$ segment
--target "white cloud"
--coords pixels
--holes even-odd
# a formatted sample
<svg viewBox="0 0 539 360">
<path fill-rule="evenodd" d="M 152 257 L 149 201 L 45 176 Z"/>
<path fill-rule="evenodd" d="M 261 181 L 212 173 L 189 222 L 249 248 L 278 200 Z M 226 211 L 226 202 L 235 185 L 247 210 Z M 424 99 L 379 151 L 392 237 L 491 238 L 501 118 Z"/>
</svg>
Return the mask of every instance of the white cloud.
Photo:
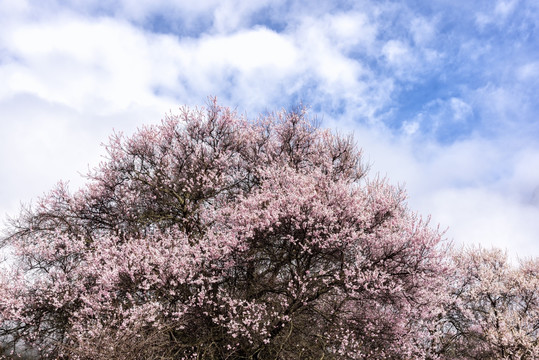
<svg viewBox="0 0 539 360">
<path fill-rule="evenodd" d="M 46 100 L 74 108 L 81 112 L 112 113 L 140 104 L 147 106 L 154 104 L 166 108 L 177 101 L 191 103 L 210 94 L 220 95 L 234 102 L 248 97 L 252 106 L 260 108 L 271 105 L 271 97 L 278 97 L 282 91 L 297 91 L 307 84 L 317 86 L 332 97 L 337 97 L 341 94 L 354 94 L 352 99 L 359 103 L 363 96 L 372 99 L 369 93 L 383 93 L 391 90 L 380 91 L 384 82 L 374 78 L 360 63 L 346 56 L 344 52 L 352 46 L 370 46 L 374 38 L 375 30 L 362 14 L 326 16 L 332 31 L 319 31 L 320 21 L 305 21 L 301 26 L 279 34 L 262 26 L 225 34 L 204 35 L 198 38 L 176 38 L 172 36 L 149 34 L 128 23 L 107 18 L 92 19 L 76 16 L 68 12 L 62 12 L 52 19 L 20 22 L 5 30 L 0 37 L 1 41 L 16 60 L 0 66 L 0 72 L 6 80 L 0 96 L 8 97 L 14 94 L 30 93 Z M 354 40 L 350 41 L 347 36 L 357 31 Z"/>
<path fill-rule="evenodd" d="M 438 98 L 425 104 L 421 110 L 411 119 L 403 121 L 401 128 L 406 135 L 411 135 L 421 129 L 422 131 L 418 133 L 420 138 L 427 134 L 431 137 L 444 137 L 445 131 L 457 127 L 463 127 L 467 125 L 466 123 L 472 119 L 474 115 L 474 110 L 470 104 L 461 98 L 453 97 L 447 99 Z"/>
<path fill-rule="evenodd" d="M 481 29 L 490 24 L 500 25 L 514 12 L 518 5 L 519 0 L 498 0 L 494 8 L 490 8 L 489 11 L 482 11 L 477 13 L 475 18 L 477 26 Z"/>
<path fill-rule="evenodd" d="M 496 4 L 494 11 L 495 14 L 500 16 L 504 18 L 508 16 L 514 11 L 517 6 L 519 2 L 519 0 L 499 0 Z"/>
<path fill-rule="evenodd" d="M 300 26 L 291 33 L 302 52 L 302 63 L 317 77 L 324 82 L 324 88 L 333 88 L 337 86 L 339 91 L 351 90 L 359 85 L 357 80 L 367 72 L 360 63 L 346 56 L 344 51 L 364 41 L 367 47 L 372 40 L 371 27 L 365 33 L 361 33 L 365 19 L 360 15 L 347 17 L 339 14 L 335 16 L 327 16 L 320 20 L 309 18 L 304 18 Z M 354 37 L 344 39 L 345 32 Z"/>
<path fill-rule="evenodd" d="M 17 59 L 1 67 L 0 71 L 5 79 L 2 93 L 4 98 L 10 94 L 30 93 L 49 101 L 63 104 L 81 111 L 89 111 L 103 113 L 119 111 L 133 105 L 134 101 L 146 105 L 158 103 L 162 106 L 166 104 L 151 93 L 152 86 L 161 86 L 173 83 L 178 71 L 173 65 L 173 58 L 170 57 L 174 44 L 168 37 L 146 35 L 128 25 L 104 19 L 94 23 L 74 18 L 68 18 L 58 22 L 36 23 L 15 26 L 3 32 L 2 42 L 13 57 Z M 166 62 L 160 59 L 169 57 Z"/>
<path fill-rule="evenodd" d="M 530 92 L 531 88 L 527 88 L 525 83 L 506 82 L 497 86 L 490 84 L 476 90 L 470 94 L 470 98 L 472 98 L 475 105 L 475 109 L 485 122 L 489 132 L 496 133 L 501 137 L 512 136 L 517 136 L 521 137 L 521 142 L 530 137 L 534 137 L 535 135 L 531 128 L 534 126 L 534 115 L 533 110 L 536 105 L 534 91 Z"/>
<path fill-rule="evenodd" d="M 422 75 L 434 68 L 439 63 L 443 56 L 440 52 L 426 46 L 414 46 L 403 39 L 391 39 L 382 46 L 380 51 L 389 67 L 393 72 L 393 74 L 396 78 L 408 81 L 420 81 Z M 423 39 L 422 41 L 427 41 Z"/>
<path fill-rule="evenodd" d="M 453 114 L 453 119 L 456 121 L 461 122 L 465 121 L 472 115 L 473 111 L 472 107 L 464 101 L 463 100 L 458 98 L 452 97 L 449 101 Z"/>
<path fill-rule="evenodd" d="M 233 1 L 220 1 L 213 5 L 213 28 L 216 33 L 229 33 L 244 27 L 248 22 L 254 12 L 270 4 L 276 6 L 280 1 L 271 3 L 273 2 L 267 0 L 247 1 L 242 1 L 237 0 Z"/>
<path fill-rule="evenodd" d="M 176 80 L 180 81 L 173 90 L 192 98 L 203 98 L 209 94 L 224 96 L 226 101 L 241 102 L 243 107 L 249 110 L 260 110 L 272 103 L 274 96 L 278 96 L 283 90 L 288 90 L 287 85 L 292 86 L 296 78 L 306 71 L 301 50 L 285 35 L 278 34 L 268 29 L 260 27 L 227 35 L 204 36 L 196 40 L 189 39 L 179 42 L 177 55 L 174 60 L 176 65 L 181 71 Z"/>
<path fill-rule="evenodd" d="M 287 76 L 296 65 L 299 57 L 298 51 L 292 43 L 285 37 L 265 28 L 256 28 L 252 30 L 239 32 L 228 36 L 206 36 L 196 42 L 192 41 L 179 43 L 179 59 L 185 61 L 185 69 L 193 69 L 202 73 L 217 72 L 223 68 L 229 67 L 249 76 L 253 72 L 262 70 L 279 72 L 281 77 Z"/>
<path fill-rule="evenodd" d="M 258 0 L 254 1 L 226 0 L 169 1 L 165 0 L 122 0 L 105 2 L 100 0 L 14 0 L 3 0 L 0 6 L 12 15 L 16 13 L 28 18 L 47 18 L 54 17 L 61 13 L 72 16 L 76 14 L 82 17 L 103 16 L 103 15 L 122 19 L 137 24 L 151 27 L 163 25 L 188 31 L 200 28 L 201 24 L 210 26 L 203 29 L 206 33 L 229 33 L 249 26 L 253 15 L 263 9 L 269 11 L 284 5 L 284 0 Z M 159 24 L 159 22 L 166 22 L 166 24 Z"/>
<path fill-rule="evenodd" d="M 481 244 L 486 247 L 498 247 L 507 250 L 512 258 L 531 256 L 539 256 L 536 243 L 536 237 L 539 232 L 539 207 L 527 205 L 518 203 L 498 192 L 483 188 L 451 188 L 437 190 L 424 205 L 429 207 L 434 215 L 434 220 L 450 225 L 447 235 L 461 244 Z"/>
<path fill-rule="evenodd" d="M 539 61 L 532 61 L 520 66 L 516 70 L 517 79 L 523 82 L 538 82 L 539 80 Z"/>
<path fill-rule="evenodd" d="M 398 68 L 408 65 L 414 61 L 411 51 L 408 45 L 399 40 L 390 40 L 383 46 L 382 51 L 388 62 L 392 65 Z"/>
<path fill-rule="evenodd" d="M 435 23 L 431 20 L 428 20 L 422 17 L 417 17 L 411 20 L 410 30 L 414 40 L 415 44 L 423 46 L 429 45 L 436 37 L 437 32 Z"/>
<path fill-rule="evenodd" d="M 318 22 L 318 26 L 327 27 L 324 32 L 330 37 L 333 44 L 339 49 L 346 51 L 358 48 L 369 53 L 373 51 L 373 47 L 376 40 L 378 30 L 376 24 L 368 20 L 367 14 L 354 12 L 355 13 L 342 13 L 330 16 L 326 15 L 323 19 Z"/>
<path fill-rule="evenodd" d="M 416 133 L 419 129 L 420 127 L 420 123 L 417 121 L 404 121 L 402 125 L 402 127 L 406 135 L 412 135 Z"/>
<path fill-rule="evenodd" d="M 2 0 L 0 3 L 0 12 L 4 14 L 9 14 L 13 17 L 17 17 L 29 11 L 30 7 L 28 0 Z"/>
<path fill-rule="evenodd" d="M 513 201 L 528 205 L 539 207 L 539 171 L 536 164 L 539 164 L 539 148 L 535 147 L 526 147 L 516 152 L 512 157 L 510 161 L 512 165 L 511 170 L 507 175 L 501 178 L 497 185 L 497 191 L 502 192 L 510 196 Z"/>
</svg>

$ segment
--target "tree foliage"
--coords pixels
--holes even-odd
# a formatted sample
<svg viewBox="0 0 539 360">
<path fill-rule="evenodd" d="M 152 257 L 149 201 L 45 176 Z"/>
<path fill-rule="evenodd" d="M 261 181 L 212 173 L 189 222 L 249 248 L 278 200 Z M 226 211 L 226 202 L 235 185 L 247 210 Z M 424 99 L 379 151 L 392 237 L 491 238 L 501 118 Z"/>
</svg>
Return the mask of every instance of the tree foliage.
<svg viewBox="0 0 539 360">
<path fill-rule="evenodd" d="M 23 354 L 39 358 L 90 359 L 432 359 L 457 354 L 467 340 L 490 342 L 491 336 L 474 330 L 485 301 L 471 295 L 475 285 L 467 277 L 472 268 L 459 263 L 458 278 L 441 243 L 441 233 L 407 208 L 404 193 L 380 178 L 368 178 L 353 140 L 317 128 L 304 109 L 268 115 L 251 122 L 213 101 L 204 109 L 182 108 L 179 114 L 166 117 L 160 125 L 142 128 L 130 138 L 116 133 L 108 143 L 106 160 L 88 175 L 88 185 L 72 195 L 62 182 L 33 208 L 26 208 L 14 222 L 3 244 L 13 252 L 13 263 L 0 279 L 0 334 L 6 353 Z M 537 328 L 530 331 L 528 322 L 520 327 L 537 347 Z M 530 304 L 537 311 L 537 291 L 527 287 Z M 449 285 L 464 282 L 466 291 L 449 293 Z M 529 263 L 527 277 L 537 279 L 537 263 Z M 479 357 L 484 345 L 469 355 Z"/>
</svg>

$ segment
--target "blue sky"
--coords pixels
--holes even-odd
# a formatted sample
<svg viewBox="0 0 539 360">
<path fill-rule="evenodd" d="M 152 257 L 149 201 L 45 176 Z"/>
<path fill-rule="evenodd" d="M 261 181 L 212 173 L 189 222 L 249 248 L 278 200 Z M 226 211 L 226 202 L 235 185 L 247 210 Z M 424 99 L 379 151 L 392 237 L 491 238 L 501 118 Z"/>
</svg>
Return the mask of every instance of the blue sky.
<svg viewBox="0 0 539 360">
<path fill-rule="evenodd" d="M 503 247 L 514 257 L 539 254 L 539 3 L 531 0 L 447 1 L 269 1 L 207 0 L 189 1 L 137 0 L 104 1 L 0 0 L 0 214 L 16 214 L 20 202 L 28 203 L 48 190 L 60 179 L 69 181 L 73 190 L 85 183 L 79 174 L 96 165 L 104 151 L 101 146 L 113 129 L 130 133 L 143 124 L 158 123 L 165 113 L 176 110 L 181 105 L 203 105 L 209 95 L 254 119 L 258 113 L 292 107 L 301 101 L 327 126 L 344 133 L 352 131 L 374 175 L 378 173 L 407 188 L 410 206 L 447 229 L 447 237 L 458 243 Z"/>
</svg>

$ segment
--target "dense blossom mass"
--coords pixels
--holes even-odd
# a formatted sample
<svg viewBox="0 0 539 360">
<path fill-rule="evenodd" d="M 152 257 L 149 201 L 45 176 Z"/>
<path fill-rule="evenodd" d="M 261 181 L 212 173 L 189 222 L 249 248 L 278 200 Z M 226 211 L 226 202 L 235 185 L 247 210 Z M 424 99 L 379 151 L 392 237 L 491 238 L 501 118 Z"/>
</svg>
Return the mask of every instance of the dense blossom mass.
<svg viewBox="0 0 539 360">
<path fill-rule="evenodd" d="M 317 128 L 304 109 L 268 115 L 251 122 L 213 101 L 204 109 L 182 108 L 179 115 L 169 115 L 159 126 L 145 127 L 132 136 L 113 135 L 107 148 L 107 159 L 88 176 L 88 186 L 71 195 L 63 183 L 15 220 L 3 244 L 12 257 L 0 280 L 0 338 L 5 355 L 35 358 L 85 359 L 341 359 L 536 358 L 537 354 L 537 261 L 496 275 L 473 254 L 453 262 L 441 240 L 441 233 L 407 208 L 404 193 L 381 178 L 368 178 L 353 140 Z M 499 299 L 489 304 L 485 286 Z M 502 329 L 514 329 L 514 336 L 500 336 Z M 494 311 L 500 320 L 485 313 Z"/>
<path fill-rule="evenodd" d="M 456 272 L 452 278 L 449 300 L 446 305 L 444 333 L 441 337 L 447 359 L 539 359 L 539 259 L 529 259 L 521 261 L 518 267 L 511 266 L 505 254 L 499 250 L 472 249 L 456 253 L 454 257 Z"/>
</svg>

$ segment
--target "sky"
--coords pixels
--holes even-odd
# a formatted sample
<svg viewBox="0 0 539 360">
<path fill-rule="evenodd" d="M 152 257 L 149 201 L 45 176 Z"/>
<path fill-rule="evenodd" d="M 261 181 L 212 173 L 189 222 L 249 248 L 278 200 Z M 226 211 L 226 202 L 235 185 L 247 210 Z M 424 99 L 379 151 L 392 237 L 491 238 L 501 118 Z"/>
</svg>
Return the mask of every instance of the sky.
<svg viewBox="0 0 539 360">
<path fill-rule="evenodd" d="M 181 1 L 147 0 L 0 0 L 0 217 L 16 216 L 22 204 L 29 204 L 54 187 L 59 180 L 68 181 L 73 191 L 85 184 L 83 175 L 103 160 L 104 146 L 113 130 L 131 134 L 144 124 L 158 124 L 167 113 L 177 113 L 180 106 L 207 105 L 208 96 L 216 96 L 221 105 L 230 106 L 253 120 L 260 114 L 305 104 L 322 125 L 345 135 L 352 132 L 370 169 L 370 176 L 382 176 L 407 190 L 409 207 L 446 229 L 445 237 L 456 244 L 504 248 L 513 259 L 539 255 L 539 3 L 535 0 L 328 1 L 316 0 L 185 0 Z"/>
</svg>

